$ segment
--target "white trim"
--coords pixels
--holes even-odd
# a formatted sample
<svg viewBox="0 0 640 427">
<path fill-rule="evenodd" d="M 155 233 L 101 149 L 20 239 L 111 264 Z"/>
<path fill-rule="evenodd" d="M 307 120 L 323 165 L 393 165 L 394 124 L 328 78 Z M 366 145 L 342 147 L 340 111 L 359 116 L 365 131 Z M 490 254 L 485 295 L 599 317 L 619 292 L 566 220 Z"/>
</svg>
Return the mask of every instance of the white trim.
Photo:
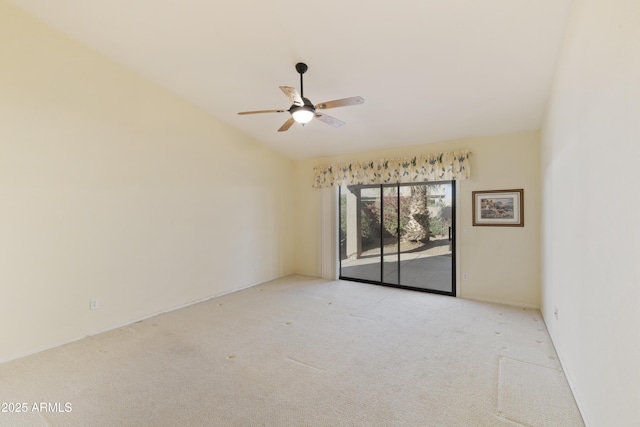
<svg viewBox="0 0 640 427">
<path fill-rule="evenodd" d="M 561 366 L 566 379 L 568 383 L 577 406 L 585 426 L 590 427 L 591 425 L 586 415 L 587 411 L 586 412 L 587 406 L 583 401 L 577 392 L 577 389 L 574 385 L 573 376 L 571 372 L 567 368 L 564 362 L 563 356 L 558 351 L 552 335 L 547 324 L 544 314 L 543 310 L 540 310 L 544 324 L 545 324 L 545 328 L 550 338 L 559 362 Z"/>
<path fill-rule="evenodd" d="M 165 309 L 148 314 L 110 326 L 90 332 L 85 335 L 78 336 L 60 341 L 49 345 L 35 347 L 35 348 L 26 352 L 21 352 L 10 356 L 4 359 L 0 359 L 0 364 L 5 363 L 66 345 L 86 338 L 122 328 L 157 316 L 178 310 L 216 298 L 233 293 L 248 289 L 252 287 L 257 286 L 264 282 L 249 285 L 216 293 L 206 297 Z"/>
<path fill-rule="evenodd" d="M 535 305 L 518 302 L 507 300 L 495 299 L 489 298 L 485 298 L 473 296 L 463 296 L 462 299 L 473 301 L 490 303 L 497 304 L 506 305 L 514 307 L 519 307 L 541 311 L 540 307 Z"/>
</svg>

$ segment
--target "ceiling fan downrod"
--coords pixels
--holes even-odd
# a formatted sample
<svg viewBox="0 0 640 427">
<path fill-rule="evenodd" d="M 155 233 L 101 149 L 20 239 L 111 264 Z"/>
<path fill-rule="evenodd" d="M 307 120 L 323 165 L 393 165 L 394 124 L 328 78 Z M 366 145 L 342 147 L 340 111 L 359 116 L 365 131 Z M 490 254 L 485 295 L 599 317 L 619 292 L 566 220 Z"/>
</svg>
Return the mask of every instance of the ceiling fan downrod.
<svg viewBox="0 0 640 427">
<path fill-rule="evenodd" d="M 303 74 L 308 70 L 308 66 L 304 63 L 297 63 L 295 67 L 297 71 L 300 75 L 300 94 L 302 98 L 304 98 L 303 81 Z"/>
</svg>

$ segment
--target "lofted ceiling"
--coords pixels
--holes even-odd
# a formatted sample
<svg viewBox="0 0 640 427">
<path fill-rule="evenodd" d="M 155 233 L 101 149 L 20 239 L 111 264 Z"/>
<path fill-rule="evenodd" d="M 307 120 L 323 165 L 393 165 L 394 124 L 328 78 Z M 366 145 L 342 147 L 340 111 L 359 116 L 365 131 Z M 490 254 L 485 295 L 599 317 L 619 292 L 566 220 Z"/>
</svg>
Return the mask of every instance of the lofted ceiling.
<svg viewBox="0 0 640 427">
<path fill-rule="evenodd" d="M 275 0 L 9 0 L 16 5 L 78 41 L 98 51 L 186 99 L 227 124 L 294 159 L 343 154 L 353 152 L 539 129 L 550 90 L 572 0 L 400 0 L 390 1 L 348 0 L 295 1 Z M 239 111 L 267 109 L 288 109 L 291 103 L 277 87 L 285 85 L 299 88 L 299 76 L 295 69 L 296 62 L 305 62 L 309 68 L 304 77 L 304 95 L 314 103 L 358 95 L 365 99 L 365 104 L 328 110 L 328 114 L 347 123 L 338 129 L 316 120 L 304 126 L 296 124 L 286 132 L 276 132 L 289 116 L 285 113 L 238 116 Z"/>
</svg>

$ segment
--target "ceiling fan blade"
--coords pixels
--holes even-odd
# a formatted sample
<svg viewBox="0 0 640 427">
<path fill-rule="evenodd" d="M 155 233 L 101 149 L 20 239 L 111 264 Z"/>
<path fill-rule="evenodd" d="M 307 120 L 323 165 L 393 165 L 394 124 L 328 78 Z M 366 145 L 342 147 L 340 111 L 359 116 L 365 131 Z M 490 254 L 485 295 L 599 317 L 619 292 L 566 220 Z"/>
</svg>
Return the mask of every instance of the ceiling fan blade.
<svg viewBox="0 0 640 427">
<path fill-rule="evenodd" d="M 304 103 L 301 96 L 297 90 L 296 88 L 285 86 L 280 86 L 280 88 L 291 101 L 293 104 L 301 106 L 305 104 Z"/>
<path fill-rule="evenodd" d="M 339 128 L 344 127 L 345 123 L 339 120 L 325 114 L 316 112 L 315 117 L 316 118 L 321 121 L 334 127 Z"/>
<path fill-rule="evenodd" d="M 281 110 L 264 110 L 250 111 L 240 112 L 236 114 L 243 115 L 251 114 L 270 113 L 277 113 L 286 112 L 289 110 L 283 110 L 279 109 Z"/>
<path fill-rule="evenodd" d="M 355 105 L 364 104 L 364 99 L 358 95 L 354 97 L 346 98 L 335 100 L 320 103 L 316 105 L 316 108 L 321 110 L 339 107 Z"/>
<path fill-rule="evenodd" d="M 278 129 L 278 133 L 279 132 L 287 131 L 295 122 L 295 121 L 292 116 Z"/>
</svg>

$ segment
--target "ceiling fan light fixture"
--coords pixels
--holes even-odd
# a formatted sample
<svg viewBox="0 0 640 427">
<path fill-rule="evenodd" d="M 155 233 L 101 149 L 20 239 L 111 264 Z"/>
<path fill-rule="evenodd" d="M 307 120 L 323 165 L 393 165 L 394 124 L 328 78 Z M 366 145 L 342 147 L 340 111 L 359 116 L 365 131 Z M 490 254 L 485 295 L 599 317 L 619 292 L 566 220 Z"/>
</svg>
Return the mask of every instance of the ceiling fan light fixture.
<svg viewBox="0 0 640 427">
<path fill-rule="evenodd" d="M 313 108 L 306 105 L 301 106 L 295 106 L 291 108 L 291 114 L 293 118 L 296 122 L 301 124 L 305 124 L 309 122 L 314 118 L 315 112 Z"/>
</svg>

